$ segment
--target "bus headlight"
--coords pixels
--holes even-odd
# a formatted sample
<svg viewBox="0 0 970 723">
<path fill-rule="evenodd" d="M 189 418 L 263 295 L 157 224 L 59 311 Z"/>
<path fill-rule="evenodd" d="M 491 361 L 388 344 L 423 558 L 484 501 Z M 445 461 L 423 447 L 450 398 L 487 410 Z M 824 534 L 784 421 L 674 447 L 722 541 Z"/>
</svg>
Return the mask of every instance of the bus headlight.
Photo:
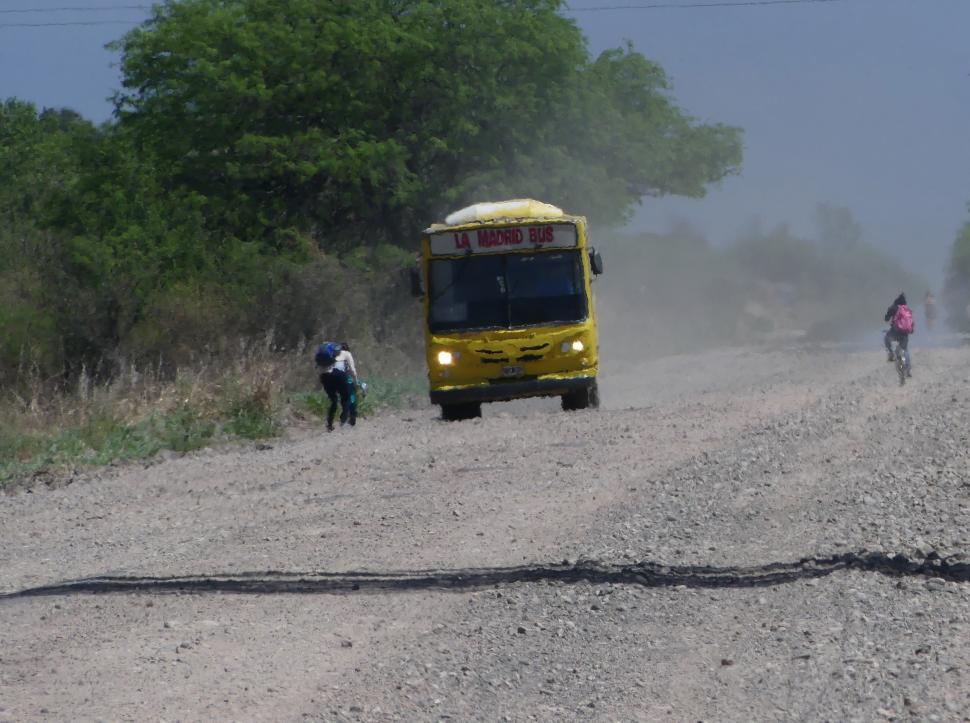
<svg viewBox="0 0 970 723">
<path fill-rule="evenodd" d="M 445 350 L 438 351 L 437 358 L 438 364 L 442 366 L 449 366 L 453 364 L 454 358 L 453 354 L 449 351 Z"/>
<path fill-rule="evenodd" d="M 578 339 L 571 342 L 562 342 L 561 349 L 562 353 L 568 353 L 569 351 L 578 352 L 582 352 L 585 348 L 585 344 L 580 340 Z"/>
</svg>

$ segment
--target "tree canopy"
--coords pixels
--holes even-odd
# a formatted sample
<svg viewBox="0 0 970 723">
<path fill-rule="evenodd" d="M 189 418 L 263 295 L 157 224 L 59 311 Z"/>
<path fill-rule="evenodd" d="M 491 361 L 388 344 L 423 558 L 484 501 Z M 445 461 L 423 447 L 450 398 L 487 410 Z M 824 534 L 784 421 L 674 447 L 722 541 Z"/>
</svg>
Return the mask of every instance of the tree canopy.
<svg viewBox="0 0 970 723">
<path fill-rule="evenodd" d="M 129 358 L 173 361 L 215 347 L 234 336 L 271 332 L 281 345 L 315 333 L 338 312 L 320 299 L 348 274 L 375 298 L 359 302 L 377 308 L 394 280 L 375 270 L 402 264 L 417 244 L 420 230 L 449 211 L 475 201 L 522 196 L 541 198 L 604 224 L 621 223 L 644 196 L 670 194 L 695 196 L 739 167 L 742 149 L 739 129 L 695 121 L 676 105 L 662 69 L 629 46 L 591 57 L 577 25 L 561 14 L 561 0 L 167 0 L 153 7 L 151 19 L 119 40 L 123 86 L 115 96 L 116 118 L 98 127 L 68 110 L 43 110 L 14 99 L 0 105 L 0 321 L 0 384 L 31 367 L 50 378 L 93 368 L 111 370 Z"/>
<path fill-rule="evenodd" d="M 204 194 L 210 219 L 241 234 L 257 229 L 269 237 L 288 227 L 311 233 L 320 244 L 341 248 L 383 242 L 414 245 L 417 231 L 455 207 L 486 198 L 528 195 L 547 199 L 602 222 L 621 222 L 644 195 L 703 195 L 706 186 L 737 170 L 742 155 L 738 129 L 697 123 L 675 105 L 663 70 L 629 47 L 590 58 L 578 27 L 560 14 L 560 0 L 171 0 L 156 7 L 152 19 L 120 40 L 124 90 L 115 97 L 120 123 L 161 160 L 170 184 Z"/>
</svg>

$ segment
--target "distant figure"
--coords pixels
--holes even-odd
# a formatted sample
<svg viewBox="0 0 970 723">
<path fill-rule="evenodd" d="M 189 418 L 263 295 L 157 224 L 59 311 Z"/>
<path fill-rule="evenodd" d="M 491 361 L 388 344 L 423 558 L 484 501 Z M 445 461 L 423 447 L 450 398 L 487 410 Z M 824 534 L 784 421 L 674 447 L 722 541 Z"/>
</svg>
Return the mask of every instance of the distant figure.
<svg viewBox="0 0 970 723">
<path fill-rule="evenodd" d="M 911 377 L 911 362 L 908 350 L 908 336 L 915 331 L 915 323 L 911 311 L 907 305 L 905 294 L 901 293 L 887 310 L 884 321 L 890 322 L 890 328 L 884 336 L 884 343 L 888 356 L 887 361 L 891 362 L 895 361 L 892 346 L 892 341 L 897 341 L 905 359 L 906 375 Z"/>
<path fill-rule="evenodd" d="M 338 398 L 341 406 L 340 422 L 341 426 L 349 423 L 353 427 L 356 423 L 357 410 L 356 405 L 357 397 L 356 393 L 357 373 L 354 360 L 347 343 L 325 342 L 318 347 L 315 356 L 316 364 L 321 368 L 320 381 L 330 401 L 327 417 L 327 430 L 333 432 Z"/>
<path fill-rule="evenodd" d="M 937 316 L 937 308 L 935 298 L 931 292 L 927 290 L 924 300 L 924 312 L 928 330 L 933 330 Z"/>
</svg>

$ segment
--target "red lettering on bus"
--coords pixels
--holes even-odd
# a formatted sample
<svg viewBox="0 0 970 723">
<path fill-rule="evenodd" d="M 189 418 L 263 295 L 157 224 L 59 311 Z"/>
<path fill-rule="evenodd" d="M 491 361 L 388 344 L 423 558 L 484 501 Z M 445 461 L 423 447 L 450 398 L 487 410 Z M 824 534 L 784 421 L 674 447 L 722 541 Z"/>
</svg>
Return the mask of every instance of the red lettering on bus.
<svg viewBox="0 0 970 723">
<path fill-rule="evenodd" d="M 552 243 L 554 240 L 554 229 L 552 225 L 546 225 L 538 227 L 529 227 L 529 239 L 532 244 Z"/>
<path fill-rule="evenodd" d="M 523 229 L 519 227 L 511 228 L 487 229 L 479 229 L 476 233 L 476 243 L 479 248 L 487 248 L 516 246 L 524 243 L 526 237 Z M 455 234 L 456 248 L 470 248 L 470 241 L 466 234 L 462 234 L 462 238 L 460 242 L 457 234 Z M 536 243 L 534 236 L 536 229 L 529 228 L 529 238 L 532 243 Z"/>
<path fill-rule="evenodd" d="M 470 249 L 470 241 L 466 232 L 460 234 L 456 232 L 454 235 L 455 249 Z"/>
</svg>

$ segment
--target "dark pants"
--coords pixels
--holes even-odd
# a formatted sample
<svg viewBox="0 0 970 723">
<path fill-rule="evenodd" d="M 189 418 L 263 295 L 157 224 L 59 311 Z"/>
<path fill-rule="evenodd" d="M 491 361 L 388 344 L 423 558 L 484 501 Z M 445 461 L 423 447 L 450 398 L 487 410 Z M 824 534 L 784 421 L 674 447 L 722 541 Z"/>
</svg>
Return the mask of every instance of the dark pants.
<svg viewBox="0 0 970 723">
<path fill-rule="evenodd" d="M 908 353 L 908 342 L 909 334 L 898 331 L 894 329 L 889 329 L 884 336 L 884 344 L 887 351 L 892 354 L 892 342 L 897 341 L 902 352 L 905 364 L 908 371 L 911 367 L 910 356 Z"/>
<path fill-rule="evenodd" d="M 353 426 L 356 422 L 356 395 L 352 393 L 352 381 L 345 371 L 335 369 L 331 372 L 320 375 L 320 380 L 330 401 L 327 417 L 327 429 L 332 429 L 337 407 L 338 397 L 341 408 L 340 421 L 342 425 L 348 422 Z"/>
</svg>

